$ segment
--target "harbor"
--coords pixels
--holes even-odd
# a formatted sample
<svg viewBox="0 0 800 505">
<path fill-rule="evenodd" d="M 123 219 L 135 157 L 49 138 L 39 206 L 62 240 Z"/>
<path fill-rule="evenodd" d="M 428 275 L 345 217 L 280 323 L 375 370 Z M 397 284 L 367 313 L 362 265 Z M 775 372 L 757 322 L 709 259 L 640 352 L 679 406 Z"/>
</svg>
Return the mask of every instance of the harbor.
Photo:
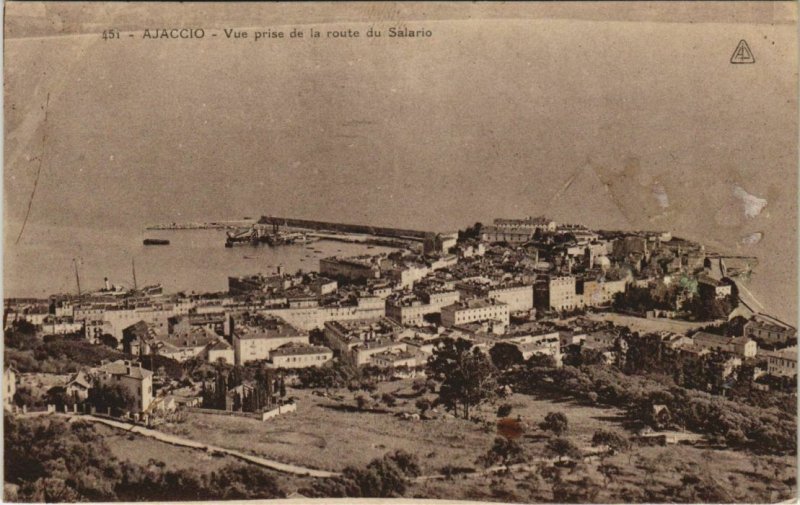
<svg viewBox="0 0 800 505">
<path fill-rule="evenodd" d="M 225 247 L 232 247 L 238 245 L 252 245 L 267 244 L 271 246 L 306 244 L 319 240 L 324 240 L 401 248 L 408 248 L 421 241 L 433 232 L 332 222 L 315 221 L 291 218 L 263 216 L 258 222 L 226 233 Z"/>
</svg>

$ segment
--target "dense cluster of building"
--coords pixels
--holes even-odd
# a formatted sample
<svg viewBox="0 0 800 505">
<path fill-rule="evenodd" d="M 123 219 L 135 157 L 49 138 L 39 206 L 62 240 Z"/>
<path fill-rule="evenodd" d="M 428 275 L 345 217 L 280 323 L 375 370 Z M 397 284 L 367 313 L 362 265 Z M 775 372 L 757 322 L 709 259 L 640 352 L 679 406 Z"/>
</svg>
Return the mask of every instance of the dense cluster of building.
<svg viewBox="0 0 800 505">
<path fill-rule="evenodd" d="M 386 253 L 320 259 L 319 272 L 289 273 L 280 268 L 271 273 L 230 278 L 227 295 L 169 295 L 158 289 L 123 291 L 108 289 L 79 296 L 55 296 L 48 300 L 6 300 L 5 325 L 24 319 L 45 334 L 82 333 L 89 342 L 114 346 L 136 359 L 155 354 L 181 362 L 194 359 L 240 365 L 256 362 L 275 368 L 289 369 L 319 366 L 336 359 L 356 365 L 395 369 L 398 374 L 420 371 L 442 337 L 462 337 L 487 350 L 501 342 L 517 348 L 525 360 L 536 354 L 550 356 L 558 366 L 567 347 L 613 355 L 620 339 L 602 330 L 588 332 L 579 324 L 556 324 L 563 316 L 589 309 L 607 309 L 633 289 L 643 290 L 664 301 L 659 309 L 640 316 L 680 318 L 685 305 L 695 298 L 714 300 L 733 296 L 731 283 L 724 280 L 701 245 L 658 232 L 603 232 L 576 225 L 560 225 L 546 218 L 496 219 L 492 225 L 473 228 L 470 233 L 429 234 L 414 248 Z M 696 355 L 719 350 L 745 360 L 761 352 L 755 341 L 779 347 L 797 337 L 795 328 L 776 321 L 755 318 L 746 325 L 743 337 L 731 338 L 704 333 L 664 336 L 668 345 Z M 119 377 L 134 385 L 143 411 L 153 399 L 151 373 L 128 361 L 101 365 L 97 370 L 100 377 Z M 796 374 L 796 357 L 785 349 L 770 352 L 768 374 Z"/>
</svg>

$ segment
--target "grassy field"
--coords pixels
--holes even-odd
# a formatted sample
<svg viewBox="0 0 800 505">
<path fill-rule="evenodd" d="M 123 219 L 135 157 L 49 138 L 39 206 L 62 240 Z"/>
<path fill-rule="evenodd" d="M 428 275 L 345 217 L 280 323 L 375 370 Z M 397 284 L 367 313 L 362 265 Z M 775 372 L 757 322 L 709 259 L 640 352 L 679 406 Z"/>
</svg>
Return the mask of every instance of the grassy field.
<svg viewBox="0 0 800 505">
<path fill-rule="evenodd" d="M 425 470 L 434 470 L 446 464 L 472 464 L 479 453 L 486 450 L 493 439 L 493 434 L 484 432 L 479 424 L 455 418 L 421 421 L 402 420 L 393 414 L 403 411 L 415 412 L 414 399 L 402 400 L 392 409 L 381 406 L 385 411 L 358 411 L 352 392 L 339 392 L 347 398 L 342 402 L 309 394 L 302 390 L 290 390 L 289 394 L 299 398 L 297 411 L 265 422 L 250 419 L 210 414 L 190 413 L 187 421 L 170 430 L 175 434 L 221 446 L 238 449 L 280 461 L 328 470 L 340 470 L 349 465 L 362 465 L 393 450 L 402 449 L 417 454 Z M 409 383 L 390 383 L 382 385 L 394 389 L 407 387 Z"/>
<path fill-rule="evenodd" d="M 342 401 L 312 395 L 302 390 L 290 390 L 289 394 L 299 398 L 297 411 L 266 422 L 243 418 L 209 414 L 191 413 L 186 422 L 170 430 L 175 434 L 221 446 L 238 449 L 285 462 L 329 470 L 339 470 L 349 465 L 360 466 L 395 449 L 402 449 L 417 454 L 425 473 L 436 473 L 444 466 L 474 466 L 476 459 L 490 447 L 496 435 L 496 405 L 485 405 L 477 412 L 488 422 L 480 423 L 447 416 L 428 420 L 403 420 L 394 415 L 400 412 L 417 412 L 415 405 L 416 398 L 398 398 L 396 405 L 391 408 L 381 404 L 372 411 L 357 411 L 353 393 L 342 391 L 335 393 L 343 397 Z M 562 411 L 568 416 L 575 442 L 580 446 L 588 446 L 595 430 L 612 425 L 619 425 L 619 412 L 614 409 L 580 405 L 572 401 L 564 402 L 516 394 L 499 402 L 512 404 L 512 417 L 520 417 L 527 427 L 526 440 L 540 440 L 541 432 L 537 426 L 549 411 Z M 410 392 L 410 381 L 381 383 L 378 393 L 395 392 L 402 394 Z"/>
<path fill-rule="evenodd" d="M 450 417 L 415 421 L 399 419 L 395 414 L 401 412 L 416 412 L 415 398 L 399 398 L 396 406 L 375 405 L 375 411 L 357 411 L 353 393 L 341 390 L 334 393 L 342 399 L 320 397 L 303 390 L 290 390 L 289 395 L 299 398 L 298 411 L 263 423 L 251 419 L 209 414 L 190 413 L 187 421 L 170 429 L 176 434 L 217 445 L 242 450 L 281 461 L 328 470 L 340 470 L 349 465 L 360 466 L 397 448 L 416 454 L 426 475 L 439 474 L 446 465 L 483 470 L 475 461 L 489 449 L 496 435 L 496 405 L 486 405 L 478 412 L 488 422 L 478 423 Z M 682 487 L 681 478 L 686 472 L 708 475 L 728 492 L 733 501 L 765 502 L 788 498 L 796 488 L 783 483 L 797 471 L 794 458 L 768 458 L 739 451 L 713 449 L 703 446 L 671 445 L 667 447 L 636 446 L 630 451 L 609 457 L 606 461 L 620 467 L 620 474 L 606 483 L 598 470 L 599 460 L 580 463 L 577 469 L 562 471 L 564 481 L 587 479 L 599 493 L 592 501 L 621 502 L 640 497 L 646 490 L 662 497 Z M 623 424 L 621 412 L 615 409 L 581 404 L 572 401 L 515 394 L 497 403 L 509 403 L 512 407 L 511 418 L 519 417 L 526 429 L 518 441 L 532 460 L 549 457 L 546 446 L 551 435 L 537 427 L 548 412 L 564 412 L 569 422 L 567 437 L 582 449 L 589 449 L 594 431 L 609 429 L 632 435 Z M 535 466 L 506 474 L 464 476 L 415 482 L 405 496 L 415 497 L 509 501 L 553 501 L 552 483 L 540 477 Z M 378 395 L 385 392 L 410 393 L 410 380 L 380 384 Z M 657 460 L 656 471 L 647 471 L 652 465 Z"/>
<path fill-rule="evenodd" d="M 165 463 L 166 469 L 171 470 L 193 469 L 206 474 L 216 471 L 229 464 L 240 465 L 248 464 L 233 457 L 221 455 L 213 456 L 203 451 L 189 448 L 175 446 L 146 437 L 127 433 L 104 425 L 95 424 L 95 429 L 103 436 L 109 447 L 112 454 L 122 461 L 126 461 L 145 466 L 153 459 Z M 288 494 L 311 485 L 313 478 L 285 474 L 275 471 L 263 470 L 275 477 L 281 488 Z"/>
<path fill-rule="evenodd" d="M 128 461 L 142 465 L 147 465 L 150 459 L 165 462 L 170 469 L 195 469 L 205 472 L 211 472 L 238 460 L 227 456 L 212 456 L 202 451 L 189 448 L 175 446 L 153 439 L 133 434 L 129 434 L 113 428 L 99 424 L 94 424 L 95 428 L 104 438 L 109 447 L 112 454 L 122 461 Z"/>
</svg>

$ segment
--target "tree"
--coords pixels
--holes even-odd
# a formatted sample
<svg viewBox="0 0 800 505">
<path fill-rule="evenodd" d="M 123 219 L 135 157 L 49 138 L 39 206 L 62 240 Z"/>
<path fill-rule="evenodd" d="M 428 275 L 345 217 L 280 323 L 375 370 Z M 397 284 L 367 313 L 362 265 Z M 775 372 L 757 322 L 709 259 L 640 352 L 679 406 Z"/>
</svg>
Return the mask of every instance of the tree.
<svg viewBox="0 0 800 505">
<path fill-rule="evenodd" d="M 552 431 L 555 435 L 560 436 L 568 431 L 568 420 L 566 415 L 560 412 L 550 412 L 545 417 L 544 421 L 540 425 L 540 429 Z"/>
<path fill-rule="evenodd" d="M 396 400 L 394 396 L 390 393 L 383 393 L 381 397 L 381 401 L 389 407 L 393 407 L 396 403 Z"/>
<path fill-rule="evenodd" d="M 573 442 L 566 438 L 558 437 L 559 438 L 552 439 L 547 442 L 547 450 L 552 454 L 558 457 L 559 461 L 566 457 L 572 459 L 576 459 L 581 456 L 581 452 L 577 446 Z"/>
<path fill-rule="evenodd" d="M 464 418 L 469 419 L 471 408 L 479 405 L 496 397 L 498 386 L 496 378 L 497 370 L 486 355 L 471 343 L 463 339 L 454 340 L 448 337 L 444 339 L 437 345 L 428 361 L 428 374 L 440 383 L 439 392 L 439 401 L 448 409 L 456 412 L 460 409 Z"/>
<path fill-rule="evenodd" d="M 415 406 L 419 409 L 421 415 L 424 415 L 431 407 L 431 401 L 425 398 L 420 398 L 415 402 Z"/>
<path fill-rule="evenodd" d="M 117 413 L 135 410 L 137 406 L 135 398 L 126 388 L 119 384 L 99 384 L 89 390 L 88 403 L 98 409 L 98 411 L 104 411 L 110 408 L 113 413 Z"/>
<path fill-rule="evenodd" d="M 380 458 L 373 459 L 365 468 L 346 467 L 340 476 L 329 479 L 320 479 L 315 481 L 310 489 L 305 489 L 300 492 L 309 496 L 320 497 L 395 497 L 402 496 L 407 487 L 408 479 L 420 476 L 420 468 L 416 457 L 399 449 L 393 453 L 389 453 Z"/>
<path fill-rule="evenodd" d="M 530 370 L 533 369 L 552 369 L 556 367 L 556 362 L 553 355 L 536 353 L 531 355 L 525 363 L 527 368 Z"/>
<path fill-rule="evenodd" d="M 509 465 L 522 463 L 528 460 L 523 447 L 515 441 L 504 437 L 496 437 L 492 446 L 485 454 L 478 458 L 478 462 L 483 464 L 487 468 L 494 465 L 501 464 L 508 471 Z"/>
<path fill-rule="evenodd" d="M 287 394 L 287 392 L 285 384 L 285 378 L 281 375 L 279 386 L 279 394 L 281 398 L 285 398 Z"/>
<path fill-rule="evenodd" d="M 181 363 L 176 360 L 163 356 L 155 354 L 151 354 L 142 358 L 142 364 L 143 368 L 150 370 L 157 374 L 160 377 L 168 377 L 169 379 L 178 381 L 182 379 L 184 375 L 184 370 Z"/>
<path fill-rule="evenodd" d="M 516 345 L 505 342 L 501 342 L 494 345 L 489 352 L 493 364 L 500 370 L 507 370 L 518 364 L 522 364 L 524 360 L 522 353 Z"/>
<path fill-rule="evenodd" d="M 14 404 L 20 407 L 25 406 L 29 408 L 35 406 L 39 404 L 39 400 L 33 396 L 31 390 L 27 387 L 19 387 L 16 391 L 13 398 Z"/>
<path fill-rule="evenodd" d="M 36 337 L 36 329 L 30 322 L 23 320 L 13 322 L 11 327 L 4 332 L 4 343 L 6 349 L 11 348 L 25 350 L 34 349 L 40 342 Z"/>
<path fill-rule="evenodd" d="M 472 227 L 468 227 L 464 230 L 458 230 L 458 241 L 460 242 L 471 239 L 479 239 L 481 235 L 482 223 L 476 222 Z"/>
<path fill-rule="evenodd" d="M 603 430 L 602 429 L 595 432 L 592 439 L 592 446 L 598 446 L 603 445 L 607 446 L 612 454 L 626 450 L 630 448 L 630 441 L 621 434 L 613 431 Z"/>
<path fill-rule="evenodd" d="M 506 403 L 502 405 L 498 408 L 497 415 L 500 418 L 504 418 L 509 416 L 513 409 L 512 405 Z"/>
<path fill-rule="evenodd" d="M 113 349 L 119 349 L 119 341 L 113 336 L 109 334 L 102 334 L 99 339 L 100 343 L 105 346 L 109 347 Z"/>
<path fill-rule="evenodd" d="M 48 404 L 55 405 L 57 409 L 62 409 L 66 405 L 71 405 L 73 402 L 71 397 L 67 393 L 65 387 L 61 386 L 54 386 L 49 389 L 46 394 L 46 399 Z"/>
<path fill-rule="evenodd" d="M 369 401 L 367 397 L 362 394 L 358 394 L 355 398 L 358 410 L 364 410 L 366 407 Z"/>
</svg>

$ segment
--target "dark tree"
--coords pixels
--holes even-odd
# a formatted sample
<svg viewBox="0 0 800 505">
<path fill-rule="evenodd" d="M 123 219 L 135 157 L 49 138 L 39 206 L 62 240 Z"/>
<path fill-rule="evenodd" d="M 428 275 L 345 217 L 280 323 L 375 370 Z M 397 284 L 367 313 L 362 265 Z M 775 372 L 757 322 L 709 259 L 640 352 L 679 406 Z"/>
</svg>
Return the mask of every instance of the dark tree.
<svg viewBox="0 0 800 505">
<path fill-rule="evenodd" d="M 552 439 L 547 442 L 547 451 L 558 457 L 559 460 L 565 457 L 573 459 L 577 459 L 581 456 L 581 452 L 573 442 L 566 438 L 558 437 L 559 438 Z"/>
<path fill-rule="evenodd" d="M 478 462 L 487 467 L 499 464 L 505 467 L 507 471 L 509 465 L 522 463 L 528 460 L 523 447 L 515 441 L 504 437 L 496 437 L 492 446 L 485 454 L 478 458 Z"/>
<path fill-rule="evenodd" d="M 592 446 L 598 446 L 603 445 L 607 446 L 612 453 L 620 452 L 630 448 L 630 441 L 621 434 L 613 431 L 599 430 L 594 433 L 592 440 Z"/>
<path fill-rule="evenodd" d="M 110 407 L 112 413 L 118 413 L 137 410 L 137 405 L 136 400 L 128 390 L 119 384 L 97 384 L 89 390 L 88 403 L 96 407 L 98 411 L 104 411 Z"/>
<path fill-rule="evenodd" d="M 498 408 L 497 415 L 500 418 L 504 418 L 509 416 L 513 409 L 512 405 L 508 404 L 503 404 Z"/>
<path fill-rule="evenodd" d="M 71 397 L 67 393 L 65 387 L 61 386 L 54 386 L 47 391 L 46 396 L 46 400 L 48 404 L 55 405 L 57 409 L 62 409 L 66 405 L 71 405 L 73 402 Z"/>
<path fill-rule="evenodd" d="M 499 370 L 507 370 L 515 365 L 522 364 L 524 360 L 522 353 L 516 345 L 504 342 L 501 342 L 494 345 L 489 351 L 493 363 Z"/>
<path fill-rule="evenodd" d="M 425 414 L 431 407 L 432 406 L 430 400 L 429 400 L 425 398 L 419 398 L 415 403 L 415 405 L 419 410 L 421 414 Z"/>
<path fill-rule="evenodd" d="M 568 420 L 565 414 L 558 412 L 550 412 L 545 417 L 544 421 L 540 424 L 540 428 L 551 431 L 558 436 L 560 436 L 568 431 Z"/>
<path fill-rule="evenodd" d="M 496 378 L 497 370 L 486 355 L 466 340 L 460 339 L 445 338 L 437 345 L 428 361 L 428 371 L 430 376 L 440 383 L 439 394 L 439 401 L 448 409 L 458 412 L 459 408 L 466 419 L 470 417 L 470 409 L 496 397 L 498 386 Z"/>
</svg>

